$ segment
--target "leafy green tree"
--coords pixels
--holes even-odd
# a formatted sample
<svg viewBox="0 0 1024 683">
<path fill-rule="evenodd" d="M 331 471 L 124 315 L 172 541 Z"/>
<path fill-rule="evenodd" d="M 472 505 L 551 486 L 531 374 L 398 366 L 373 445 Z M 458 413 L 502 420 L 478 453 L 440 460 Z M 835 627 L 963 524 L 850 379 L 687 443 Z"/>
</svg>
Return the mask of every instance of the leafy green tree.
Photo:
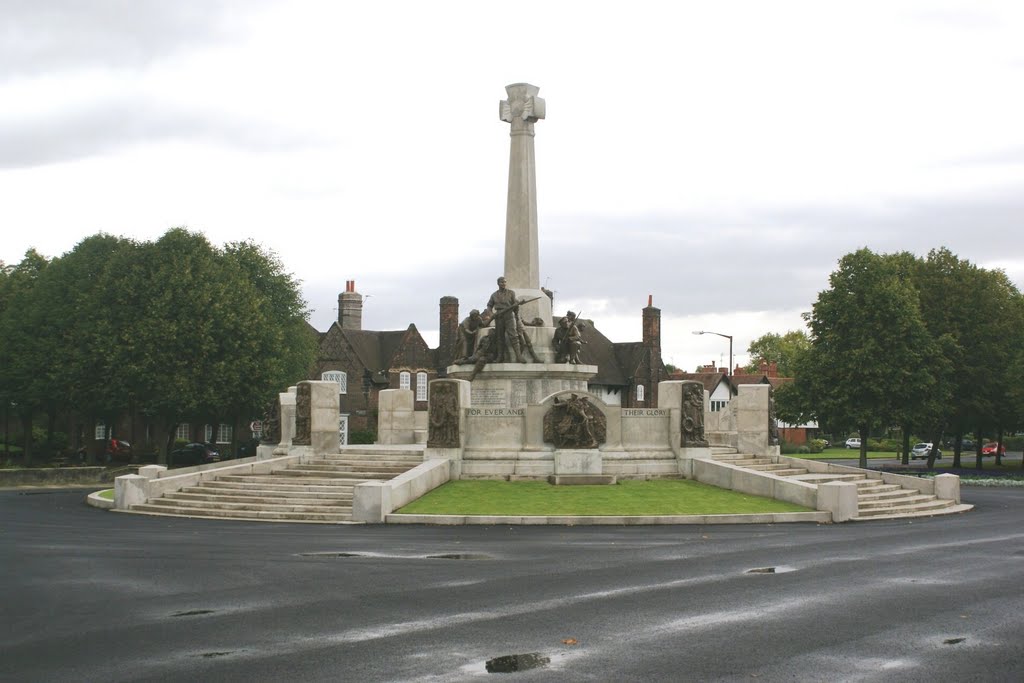
<svg viewBox="0 0 1024 683">
<path fill-rule="evenodd" d="M 867 442 L 872 426 L 890 426 L 922 392 L 935 391 L 939 384 L 932 365 L 939 353 L 921 317 L 915 290 L 906 285 L 897 263 L 892 259 L 862 249 L 844 257 L 830 277 L 830 289 L 820 293 L 809 318 L 811 341 L 809 351 L 800 355 L 795 374 L 798 394 L 804 405 L 803 412 L 812 414 L 834 430 L 853 427 L 861 438 L 860 466 L 867 467 Z"/>
<path fill-rule="evenodd" d="M 784 377 L 792 377 L 795 370 L 796 355 L 810 347 L 810 339 L 804 330 L 793 330 L 781 335 L 776 333 L 767 333 L 751 342 L 747 350 L 750 355 L 750 361 L 745 369 L 750 374 L 759 374 L 761 363 L 777 363 L 778 375 Z"/>
</svg>

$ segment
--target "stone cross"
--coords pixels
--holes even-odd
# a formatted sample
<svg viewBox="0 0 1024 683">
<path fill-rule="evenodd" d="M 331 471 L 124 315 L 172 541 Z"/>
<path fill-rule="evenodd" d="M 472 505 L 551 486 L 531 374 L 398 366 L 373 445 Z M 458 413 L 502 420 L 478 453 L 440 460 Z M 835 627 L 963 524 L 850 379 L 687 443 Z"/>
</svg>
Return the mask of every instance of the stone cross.
<svg viewBox="0 0 1024 683">
<path fill-rule="evenodd" d="M 501 120 L 510 124 L 510 153 L 505 240 L 504 273 L 510 287 L 521 298 L 541 297 L 536 301 L 523 307 L 520 313 L 525 322 L 541 316 L 546 327 L 552 325 L 550 301 L 540 290 L 536 177 L 536 166 L 534 146 L 534 123 L 545 117 L 545 101 L 537 95 L 540 88 L 526 83 L 506 85 L 508 99 L 500 102 L 499 116 Z"/>
</svg>

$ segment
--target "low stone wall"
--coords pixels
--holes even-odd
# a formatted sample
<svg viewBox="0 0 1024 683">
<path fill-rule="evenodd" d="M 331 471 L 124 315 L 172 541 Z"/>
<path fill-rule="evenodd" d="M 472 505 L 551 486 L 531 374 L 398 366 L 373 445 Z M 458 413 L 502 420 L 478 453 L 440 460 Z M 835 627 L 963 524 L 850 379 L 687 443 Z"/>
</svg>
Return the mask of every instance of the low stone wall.
<svg viewBox="0 0 1024 683">
<path fill-rule="evenodd" d="M 426 461 L 420 465 L 388 481 L 365 482 L 355 486 L 353 492 L 352 520 L 372 523 L 383 523 L 388 514 L 447 482 L 452 478 L 452 465 L 450 460 L 438 458 Z"/>
<path fill-rule="evenodd" d="M 103 475 L 107 469 L 103 467 L 92 467 L 33 468 L 19 469 L 0 469 L 0 488 L 27 486 L 57 486 L 103 484 Z"/>
<path fill-rule="evenodd" d="M 812 509 L 818 509 L 817 486 L 764 472 L 751 470 L 712 460 L 700 459 L 693 459 L 691 464 L 692 468 L 692 477 L 697 481 L 722 488 L 784 501 L 800 505 Z"/>
</svg>

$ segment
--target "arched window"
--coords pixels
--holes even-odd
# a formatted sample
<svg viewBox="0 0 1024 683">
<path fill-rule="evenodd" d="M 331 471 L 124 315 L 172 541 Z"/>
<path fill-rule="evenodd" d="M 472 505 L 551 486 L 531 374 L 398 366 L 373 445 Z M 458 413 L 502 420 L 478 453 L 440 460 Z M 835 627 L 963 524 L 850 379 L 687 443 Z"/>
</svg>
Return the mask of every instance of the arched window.
<svg viewBox="0 0 1024 683">
<path fill-rule="evenodd" d="M 411 374 L 406 371 L 402 371 L 399 376 L 400 380 L 400 389 L 410 389 L 411 383 Z"/>
<path fill-rule="evenodd" d="M 321 381 L 333 381 L 339 384 L 339 394 L 347 394 L 347 373 L 343 371 L 328 371 L 322 373 Z"/>
<path fill-rule="evenodd" d="M 639 383 L 636 387 L 636 400 L 639 402 L 643 402 L 645 399 L 645 386 Z"/>
<path fill-rule="evenodd" d="M 428 375 L 424 372 L 418 372 L 417 375 L 416 398 L 417 401 L 427 401 L 427 389 Z"/>
</svg>

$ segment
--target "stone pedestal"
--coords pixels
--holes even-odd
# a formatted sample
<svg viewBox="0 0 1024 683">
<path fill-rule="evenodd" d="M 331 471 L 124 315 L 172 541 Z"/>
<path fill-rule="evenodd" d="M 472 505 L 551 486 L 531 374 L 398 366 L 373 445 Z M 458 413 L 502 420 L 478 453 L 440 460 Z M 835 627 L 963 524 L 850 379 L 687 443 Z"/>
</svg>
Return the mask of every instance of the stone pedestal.
<svg viewBox="0 0 1024 683">
<path fill-rule="evenodd" d="M 736 399 L 737 446 L 740 453 L 762 456 L 777 454 L 778 448 L 769 446 L 769 407 L 771 387 L 765 383 L 755 385 L 740 385 Z"/>
<path fill-rule="evenodd" d="M 310 389 L 310 445 L 315 455 L 339 453 L 339 427 L 340 401 L 337 383 L 329 381 L 309 381 Z"/>
<path fill-rule="evenodd" d="M 602 473 L 602 456 L 600 451 L 596 449 L 589 449 L 585 450 L 558 450 L 554 452 L 554 475 L 598 475 Z"/>
<path fill-rule="evenodd" d="M 414 392 L 410 389 L 389 389 L 379 392 L 378 409 L 378 428 L 377 443 L 386 445 L 399 444 L 415 444 L 416 420 L 414 408 Z"/>
<path fill-rule="evenodd" d="M 430 407 L 427 412 L 428 430 L 427 447 L 424 454 L 424 460 L 445 459 L 450 461 L 450 478 L 454 480 L 461 478 L 463 449 L 466 441 L 466 429 L 467 413 L 471 400 L 471 386 L 469 381 L 449 378 L 436 380 L 430 383 Z"/>
<path fill-rule="evenodd" d="M 277 456 L 286 455 L 291 445 L 295 432 L 295 421 L 296 399 L 297 386 L 292 386 L 285 392 L 279 394 L 280 414 L 280 425 L 281 439 L 278 447 L 274 449 L 273 455 Z"/>
</svg>

